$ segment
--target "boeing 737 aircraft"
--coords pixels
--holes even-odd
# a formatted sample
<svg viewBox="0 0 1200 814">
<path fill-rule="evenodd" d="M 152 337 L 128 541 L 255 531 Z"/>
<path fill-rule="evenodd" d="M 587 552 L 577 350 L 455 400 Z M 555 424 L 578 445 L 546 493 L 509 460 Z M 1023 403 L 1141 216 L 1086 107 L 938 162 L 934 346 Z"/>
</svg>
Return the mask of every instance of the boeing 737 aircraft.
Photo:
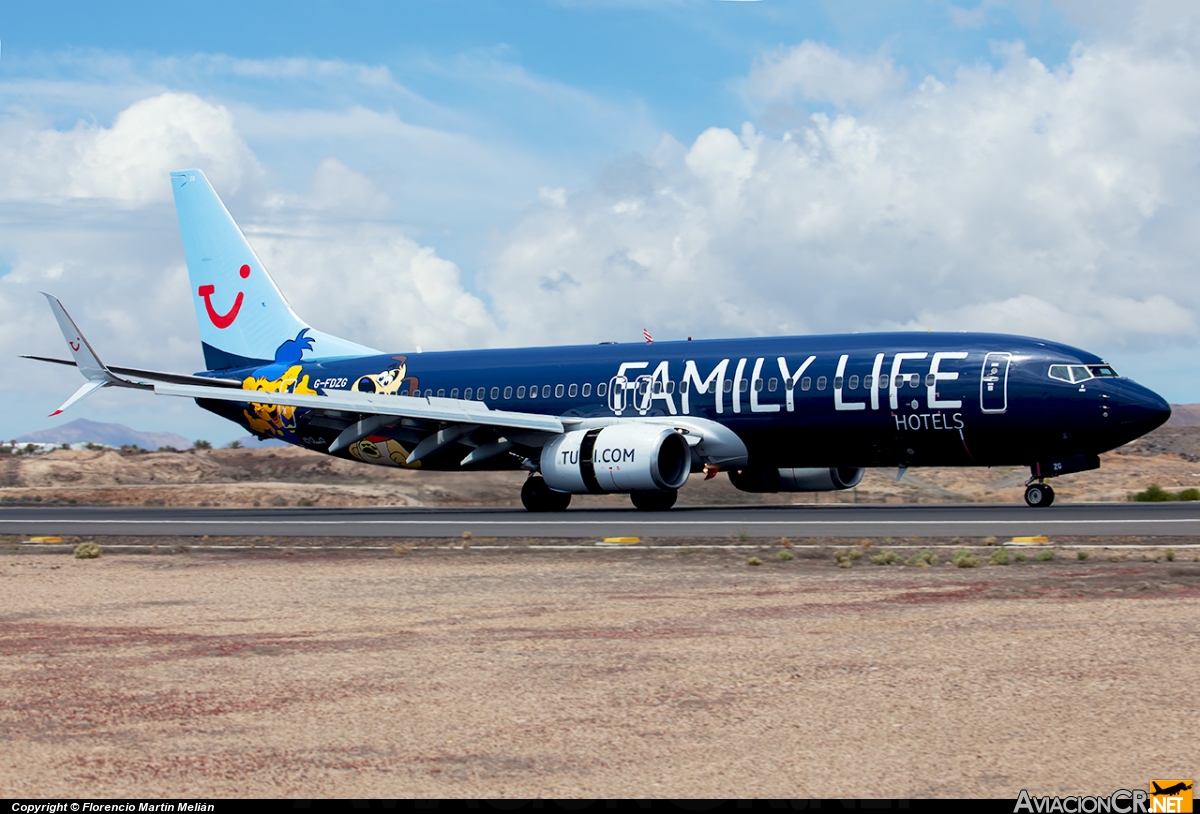
<svg viewBox="0 0 1200 814">
<path fill-rule="evenodd" d="M 564 511 L 574 494 L 627 492 L 638 509 L 668 510 L 691 472 L 725 473 L 737 488 L 751 493 L 843 490 L 859 484 L 866 467 L 1029 466 L 1025 497 L 1029 506 L 1048 507 L 1055 496 L 1046 479 L 1099 467 L 1099 455 L 1163 425 L 1171 413 L 1166 402 L 1090 353 L 1063 344 L 1018 336 L 974 333 L 888 333 L 708 340 L 420 353 L 385 353 L 313 329 L 293 312 L 200 169 L 170 174 L 207 370 L 188 376 L 104 365 L 56 298 L 46 295 L 73 354 L 73 361 L 28 357 L 77 366 L 87 381 L 55 414 L 103 386 L 129 387 L 190 399 L 263 439 L 271 438 L 365 463 L 431 470 L 523 469 L 530 473 L 520 494 L 527 510 Z"/>
</svg>

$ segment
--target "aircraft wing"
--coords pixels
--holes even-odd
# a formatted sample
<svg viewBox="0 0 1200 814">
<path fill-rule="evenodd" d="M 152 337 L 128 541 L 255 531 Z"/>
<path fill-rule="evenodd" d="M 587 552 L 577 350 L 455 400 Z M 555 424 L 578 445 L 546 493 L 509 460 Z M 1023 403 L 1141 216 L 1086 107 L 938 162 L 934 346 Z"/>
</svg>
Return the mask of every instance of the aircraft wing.
<svg viewBox="0 0 1200 814">
<path fill-rule="evenodd" d="M 106 365 L 106 369 L 121 376 L 132 377 L 140 384 L 148 384 L 154 382 L 165 382 L 179 384 L 189 384 L 226 387 L 241 389 L 243 385 L 240 380 L 182 374 Z M 75 361 L 23 354 L 22 358 L 68 366 L 79 367 Z"/>
</svg>

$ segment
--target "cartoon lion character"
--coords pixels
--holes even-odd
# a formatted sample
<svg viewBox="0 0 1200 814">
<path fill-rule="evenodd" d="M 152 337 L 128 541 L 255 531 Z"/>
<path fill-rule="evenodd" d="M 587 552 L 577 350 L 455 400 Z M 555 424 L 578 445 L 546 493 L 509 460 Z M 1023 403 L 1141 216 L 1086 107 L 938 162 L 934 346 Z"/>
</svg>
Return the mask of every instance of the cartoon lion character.
<svg viewBox="0 0 1200 814">
<path fill-rule="evenodd" d="M 410 465 L 406 462 L 409 452 L 406 448 L 394 439 L 387 439 L 376 436 L 372 436 L 349 445 L 348 451 L 357 460 L 367 463 L 398 466 L 406 468 L 419 468 L 421 464 L 420 460 Z"/>
</svg>

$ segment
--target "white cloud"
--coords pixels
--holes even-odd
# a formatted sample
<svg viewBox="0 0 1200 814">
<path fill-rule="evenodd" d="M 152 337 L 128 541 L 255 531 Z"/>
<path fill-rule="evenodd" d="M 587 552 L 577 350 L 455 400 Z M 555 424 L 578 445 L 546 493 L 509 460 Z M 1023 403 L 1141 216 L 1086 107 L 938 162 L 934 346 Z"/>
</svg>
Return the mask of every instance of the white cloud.
<svg viewBox="0 0 1200 814">
<path fill-rule="evenodd" d="M 744 90 L 751 98 L 768 102 L 788 101 L 795 99 L 832 104 L 839 107 L 850 107 L 872 103 L 892 94 L 903 87 L 906 73 L 882 53 L 863 60 L 845 57 L 837 50 L 821 43 L 806 41 L 797 46 L 765 55 L 744 82 Z"/>
<path fill-rule="evenodd" d="M 834 101 L 875 99 L 861 115 L 811 115 L 804 126 L 774 137 L 746 124 L 739 134 L 721 127 L 706 131 L 685 148 L 666 140 L 650 161 L 621 163 L 592 189 L 568 194 L 562 206 L 535 205 L 498 245 L 482 281 L 509 340 L 526 342 L 635 337 L 644 324 L 660 337 L 876 330 L 903 327 L 1022 332 L 1105 350 L 1195 343 L 1200 336 L 1200 289 L 1194 285 L 1194 258 L 1200 255 L 1200 210 L 1195 191 L 1200 184 L 1200 51 L 1149 51 L 1106 40 L 1076 47 L 1067 63 L 1052 70 L 1013 44 L 1001 46 L 1002 67 L 965 67 L 947 81 L 928 79 L 915 90 L 897 93 L 888 70 L 856 69 L 830 49 L 809 42 L 758 67 L 748 82 L 777 97 L 793 90 Z M 812 65 L 831 64 L 853 79 L 820 92 Z"/>
<path fill-rule="evenodd" d="M 141 100 L 120 113 L 110 128 L 82 121 L 70 130 L 31 127 L 28 119 L 11 119 L 0 125 L 0 197 L 11 200 L 58 198 L 107 198 L 133 205 L 170 199 L 169 172 L 183 167 L 204 166 L 214 179 L 233 192 L 260 173 L 258 163 L 234 127 L 233 117 L 225 107 L 208 103 L 194 95 L 169 92 Z"/>
</svg>

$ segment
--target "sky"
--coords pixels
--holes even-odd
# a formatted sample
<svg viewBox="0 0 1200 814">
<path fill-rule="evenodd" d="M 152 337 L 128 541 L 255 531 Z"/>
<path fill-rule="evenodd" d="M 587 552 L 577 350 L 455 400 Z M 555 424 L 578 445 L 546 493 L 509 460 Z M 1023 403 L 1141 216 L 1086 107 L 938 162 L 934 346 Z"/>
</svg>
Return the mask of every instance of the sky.
<svg viewBox="0 0 1200 814">
<path fill-rule="evenodd" d="M 54 420 L 46 416 L 82 382 L 77 373 L 20 359 L 21 353 L 63 356 L 63 341 L 39 290 L 60 296 L 105 362 L 188 372 L 203 366 L 168 177 L 172 169 L 202 167 L 299 315 L 325 332 L 395 352 L 638 339 L 644 326 L 658 339 L 890 330 L 981 330 L 1027 334 L 1084 346 L 1175 403 L 1199 403 L 1200 289 L 1194 275 L 1200 227 L 1200 6 L 1176 0 L 1094 3 L 1040 0 L 803 2 L 695 0 L 585 0 L 230 3 L 124 3 L 116 10 L 78 1 L 7 5 L 0 13 L 0 433 L 5 439 L 79 416 L 224 443 L 245 432 L 183 400 L 105 389 Z"/>
</svg>

